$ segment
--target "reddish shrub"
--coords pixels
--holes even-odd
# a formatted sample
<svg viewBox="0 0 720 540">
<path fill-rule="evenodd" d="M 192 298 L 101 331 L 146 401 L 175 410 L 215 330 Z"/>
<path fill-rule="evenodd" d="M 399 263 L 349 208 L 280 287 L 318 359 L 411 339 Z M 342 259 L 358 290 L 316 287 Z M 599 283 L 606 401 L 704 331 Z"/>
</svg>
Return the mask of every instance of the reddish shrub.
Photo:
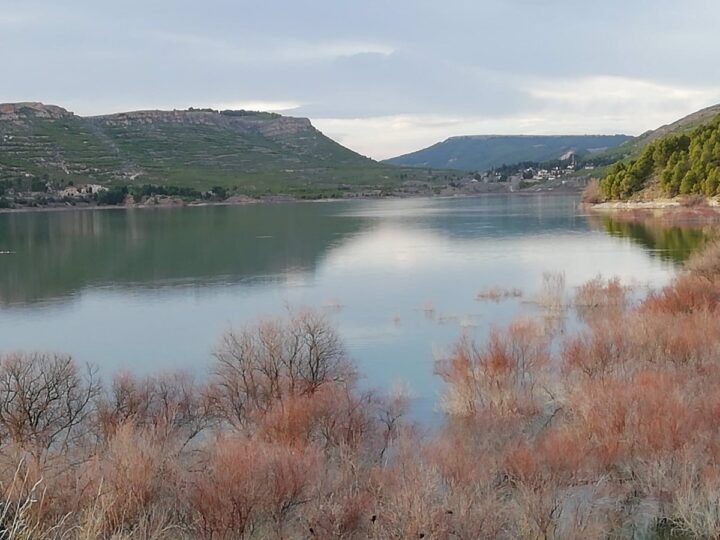
<svg viewBox="0 0 720 540">
<path fill-rule="evenodd" d="M 577 289 L 574 300 L 574 304 L 579 316 L 585 320 L 601 318 L 616 317 L 623 313 L 628 304 L 627 288 L 621 285 L 619 278 L 610 279 L 605 282 L 600 275 L 594 279 L 584 284 Z"/>
<path fill-rule="evenodd" d="M 708 245 L 698 252 L 694 253 L 686 263 L 685 267 L 688 272 L 692 275 L 704 278 L 710 281 L 716 281 L 720 274 L 720 241 L 716 241 Z"/>
<path fill-rule="evenodd" d="M 130 423 L 140 428 L 152 430 L 155 436 L 162 437 L 166 440 L 175 439 L 181 444 L 185 444 L 207 427 L 210 421 L 208 407 L 202 391 L 187 373 L 175 373 L 140 379 L 128 373 L 121 373 L 114 378 L 110 389 L 97 400 L 96 407 L 97 429 L 106 440 L 112 437 L 119 426 Z"/>
<path fill-rule="evenodd" d="M 701 310 L 716 311 L 720 300 L 720 286 L 704 278 L 691 275 L 686 275 L 678 278 L 670 285 L 664 288 L 658 293 L 651 293 L 641 307 L 641 311 L 648 311 L 662 313 L 690 313 Z"/>
<path fill-rule="evenodd" d="M 565 373 L 581 373 L 590 378 L 603 378 L 615 372 L 627 370 L 627 364 L 632 362 L 634 349 L 633 337 L 628 331 L 629 318 L 618 318 L 614 319 L 600 319 L 593 324 L 589 330 L 582 331 L 577 335 L 568 339 L 563 346 L 562 355 L 562 365 Z"/>
<path fill-rule="evenodd" d="M 506 333 L 493 330 L 484 348 L 480 348 L 473 342 L 464 338 L 457 344 L 450 358 L 436 362 L 436 372 L 448 386 L 444 398 L 445 410 L 451 414 L 460 416 L 473 415 L 484 409 L 491 409 L 500 414 L 535 414 L 540 405 L 539 381 L 543 378 L 545 369 L 549 363 L 549 342 L 541 328 L 535 323 L 528 321 L 519 321 L 512 324 Z"/>
<path fill-rule="evenodd" d="M 282 531 L 292 523 L 299 525 L 296 510 L 314 496 L 314 483 L 317 476 L 320 459 L 318 452 L 310 447 L 301 449 L 270 445 L 253 440 L 228 439 L 216 441 L 206 469 L 196 475 L 190 493 L 190 504 L 195 517 L 196 526 L 203 535 L 210 538 L 240 538 L 251 533 L 282 536 Z"/>
</svg>

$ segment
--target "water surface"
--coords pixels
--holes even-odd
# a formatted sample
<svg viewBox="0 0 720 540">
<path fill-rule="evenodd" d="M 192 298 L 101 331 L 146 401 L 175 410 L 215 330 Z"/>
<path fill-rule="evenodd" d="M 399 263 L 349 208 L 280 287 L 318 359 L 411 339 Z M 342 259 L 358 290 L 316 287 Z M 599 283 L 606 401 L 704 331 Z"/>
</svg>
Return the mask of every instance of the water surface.
<svg viewBox="0 0 720 540">
<path fill-rule="evenodd" d="M 625 282 L 659 287 L 670 279 L 677 264 L 703 239 L 690 233 L 655 233 L 640 226 L 620 226 L 608 220 L 591 222 L 578 208 L 574 197 L 550 196 L 525 197 L 509 196 L 465 199 L 419 199 L 146 210 L 115 210 L 12 214 L 0 215 L 0 346 L 3 351 L 26 350 L 60 351 L 99 365 L 106 375 L 120 368 L 142 373 L 185 368 L 202 374 L 222 331 L 262 316 L 280 315 L 289 307 L 314 307 L 325 311 L 337 325 L 368 386 L 388 389 L 399 382 L 407 385 L 427 411 L 431 409 L 441 385 L 432 372 L 433 352 L 445 349 L 465 331 L 482 337 L 491 326 L 504 326 L 516 316 L 534 311 L 527 301 L 537 295 L 543 271 L 564 271 L 569 288 L 601 274 L 621 277 Z M 493 286 L 523 289 L 525 300 L 492 303 L 476 301 L 477 292 Z"/>
</svg>

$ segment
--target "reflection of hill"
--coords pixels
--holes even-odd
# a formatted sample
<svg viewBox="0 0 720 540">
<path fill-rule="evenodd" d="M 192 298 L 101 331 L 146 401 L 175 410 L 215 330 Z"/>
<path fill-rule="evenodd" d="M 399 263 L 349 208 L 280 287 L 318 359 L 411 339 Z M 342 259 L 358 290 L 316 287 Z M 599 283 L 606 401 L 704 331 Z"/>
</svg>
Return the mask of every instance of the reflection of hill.
<svg viewBox="0 0 720 540">
<path fill-rule="evenodd" d="M 359 219 L 335 219 L 316 205 L 299 204 L 256 207 L 210 207 L 176 210 L 98 211 L 22 214 L 7 214 L 0 216 L 0 251 L 15 252 L 0 256 L 0 299 L 6 303 L 21 303 L 66 297 L 88 286 L 122 286 L 126 285 L 156 287 L 173 282 L 190 283 L 227 280 L 232 282 L 256 278 L 270 278 L 288 271 L 312 271 L 324 251 L 335 241 L 359 229 Z"/>
<path fill-rule="evenodd" d="M 643 221 L 625 220 L 611 216 L 604 215 L 600 216 L 589 216 L 590 223 L 597 228 L 615 237 L 627 238 L 649 250 L 653 254 L 663 259 L 677 263 L 683 263 L 693 252 L 702 247 L 712 234 L 712 230 L 701 226 L 685 225 L 681 226 L 665 224 L 661 222 L 649 220 Z"/>
<path fill-rule="evenodd" d="M 356 266 L 374 259 L 377 265 L 423 264 L 415 257 L 428 255 L 430 261 L 441 261 L 460 253 L 489 256 L 516 239 L 542 250 L 565 237 L 587 232 L 590 227 L 585 217 L 578 215 L 573 197 L 493 197 L 455 200 L 430 199 L 361 201 L 321 204 L 290 204 L 236 207 L 204 207 L 181 209 L 90 211 L 22 214 L 0 214 L 0 252 L 10 251 L 14 254 L 0 254 L 0 303 L 24 303 L 66 299 L 88 287 L 152 288 L 283 279 L 289 273 L 312 273 L 329 254 Z M 594 219 L 593 226 L 614 236 L 628 237 L 667 260 L 682 261 L 705 240 L 703 230 L 617 222 L 607 217 Z"/>
</svg>

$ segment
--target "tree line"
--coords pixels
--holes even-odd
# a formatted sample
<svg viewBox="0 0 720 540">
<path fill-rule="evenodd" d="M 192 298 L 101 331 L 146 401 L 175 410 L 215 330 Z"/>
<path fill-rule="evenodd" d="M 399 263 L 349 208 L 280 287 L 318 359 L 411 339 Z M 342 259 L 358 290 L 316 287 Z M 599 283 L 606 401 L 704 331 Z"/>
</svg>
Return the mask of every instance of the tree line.
<svg viewBox="0 0 720 540">
<path fill-rule="evenodd" d="M 637 159 L 617 163 L 601 183 L 602 194 L 607 199 L 627 199 L 654 182 L 658 183 L 663 193 L 671 198 L 680 195 L 700 195 L 710 197 L 720 195 L 720 115 L 710 123 L 699 127 L 689 133 L 669 135 L 658 140 L 647 146 Z"/>
</svg>

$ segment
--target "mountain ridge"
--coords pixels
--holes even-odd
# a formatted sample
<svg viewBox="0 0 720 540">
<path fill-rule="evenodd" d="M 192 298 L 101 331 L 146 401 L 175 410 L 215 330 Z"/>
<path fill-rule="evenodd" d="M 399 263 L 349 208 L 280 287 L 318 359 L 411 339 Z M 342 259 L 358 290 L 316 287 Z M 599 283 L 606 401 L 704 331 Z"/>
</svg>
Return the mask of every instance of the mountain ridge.
<svg viewBox="0 0 720 540">
<path fill-rule="evenodd" d="M 582 155 L 602 152 L 608 148 L 622 144 L 632 138 L 625 135 L 498 135 L 483 134 L 454 136 L 421 150 L 386 160 L 384 163 L 400 166 L 451 169 L 471 171 L 481 171 L 527 161 L 541 162 L 554 161 L 571 152 Z"/>
<path fill-rule="evenodd" d="M 63 185 L 76 182 L 103 184 L 137 182 L 183 186 L 206 190 L 210 185 L 240 186 L 242 191 L 272 191 L 287 186 L 323 186 L 323 189 L 354 182 L 373 187 L 388 182 L 384 176 L 388 168 L 337 143 L 315 128 L 309 119 L 285 116 L 274 113 L 189 108 L 185 110 L 140 110 L 92 116 L 81 116 L 61 107 L 37 102 L 0 103 L 0 181 L 21 178 L 37 178 Z"/>
</svg>

